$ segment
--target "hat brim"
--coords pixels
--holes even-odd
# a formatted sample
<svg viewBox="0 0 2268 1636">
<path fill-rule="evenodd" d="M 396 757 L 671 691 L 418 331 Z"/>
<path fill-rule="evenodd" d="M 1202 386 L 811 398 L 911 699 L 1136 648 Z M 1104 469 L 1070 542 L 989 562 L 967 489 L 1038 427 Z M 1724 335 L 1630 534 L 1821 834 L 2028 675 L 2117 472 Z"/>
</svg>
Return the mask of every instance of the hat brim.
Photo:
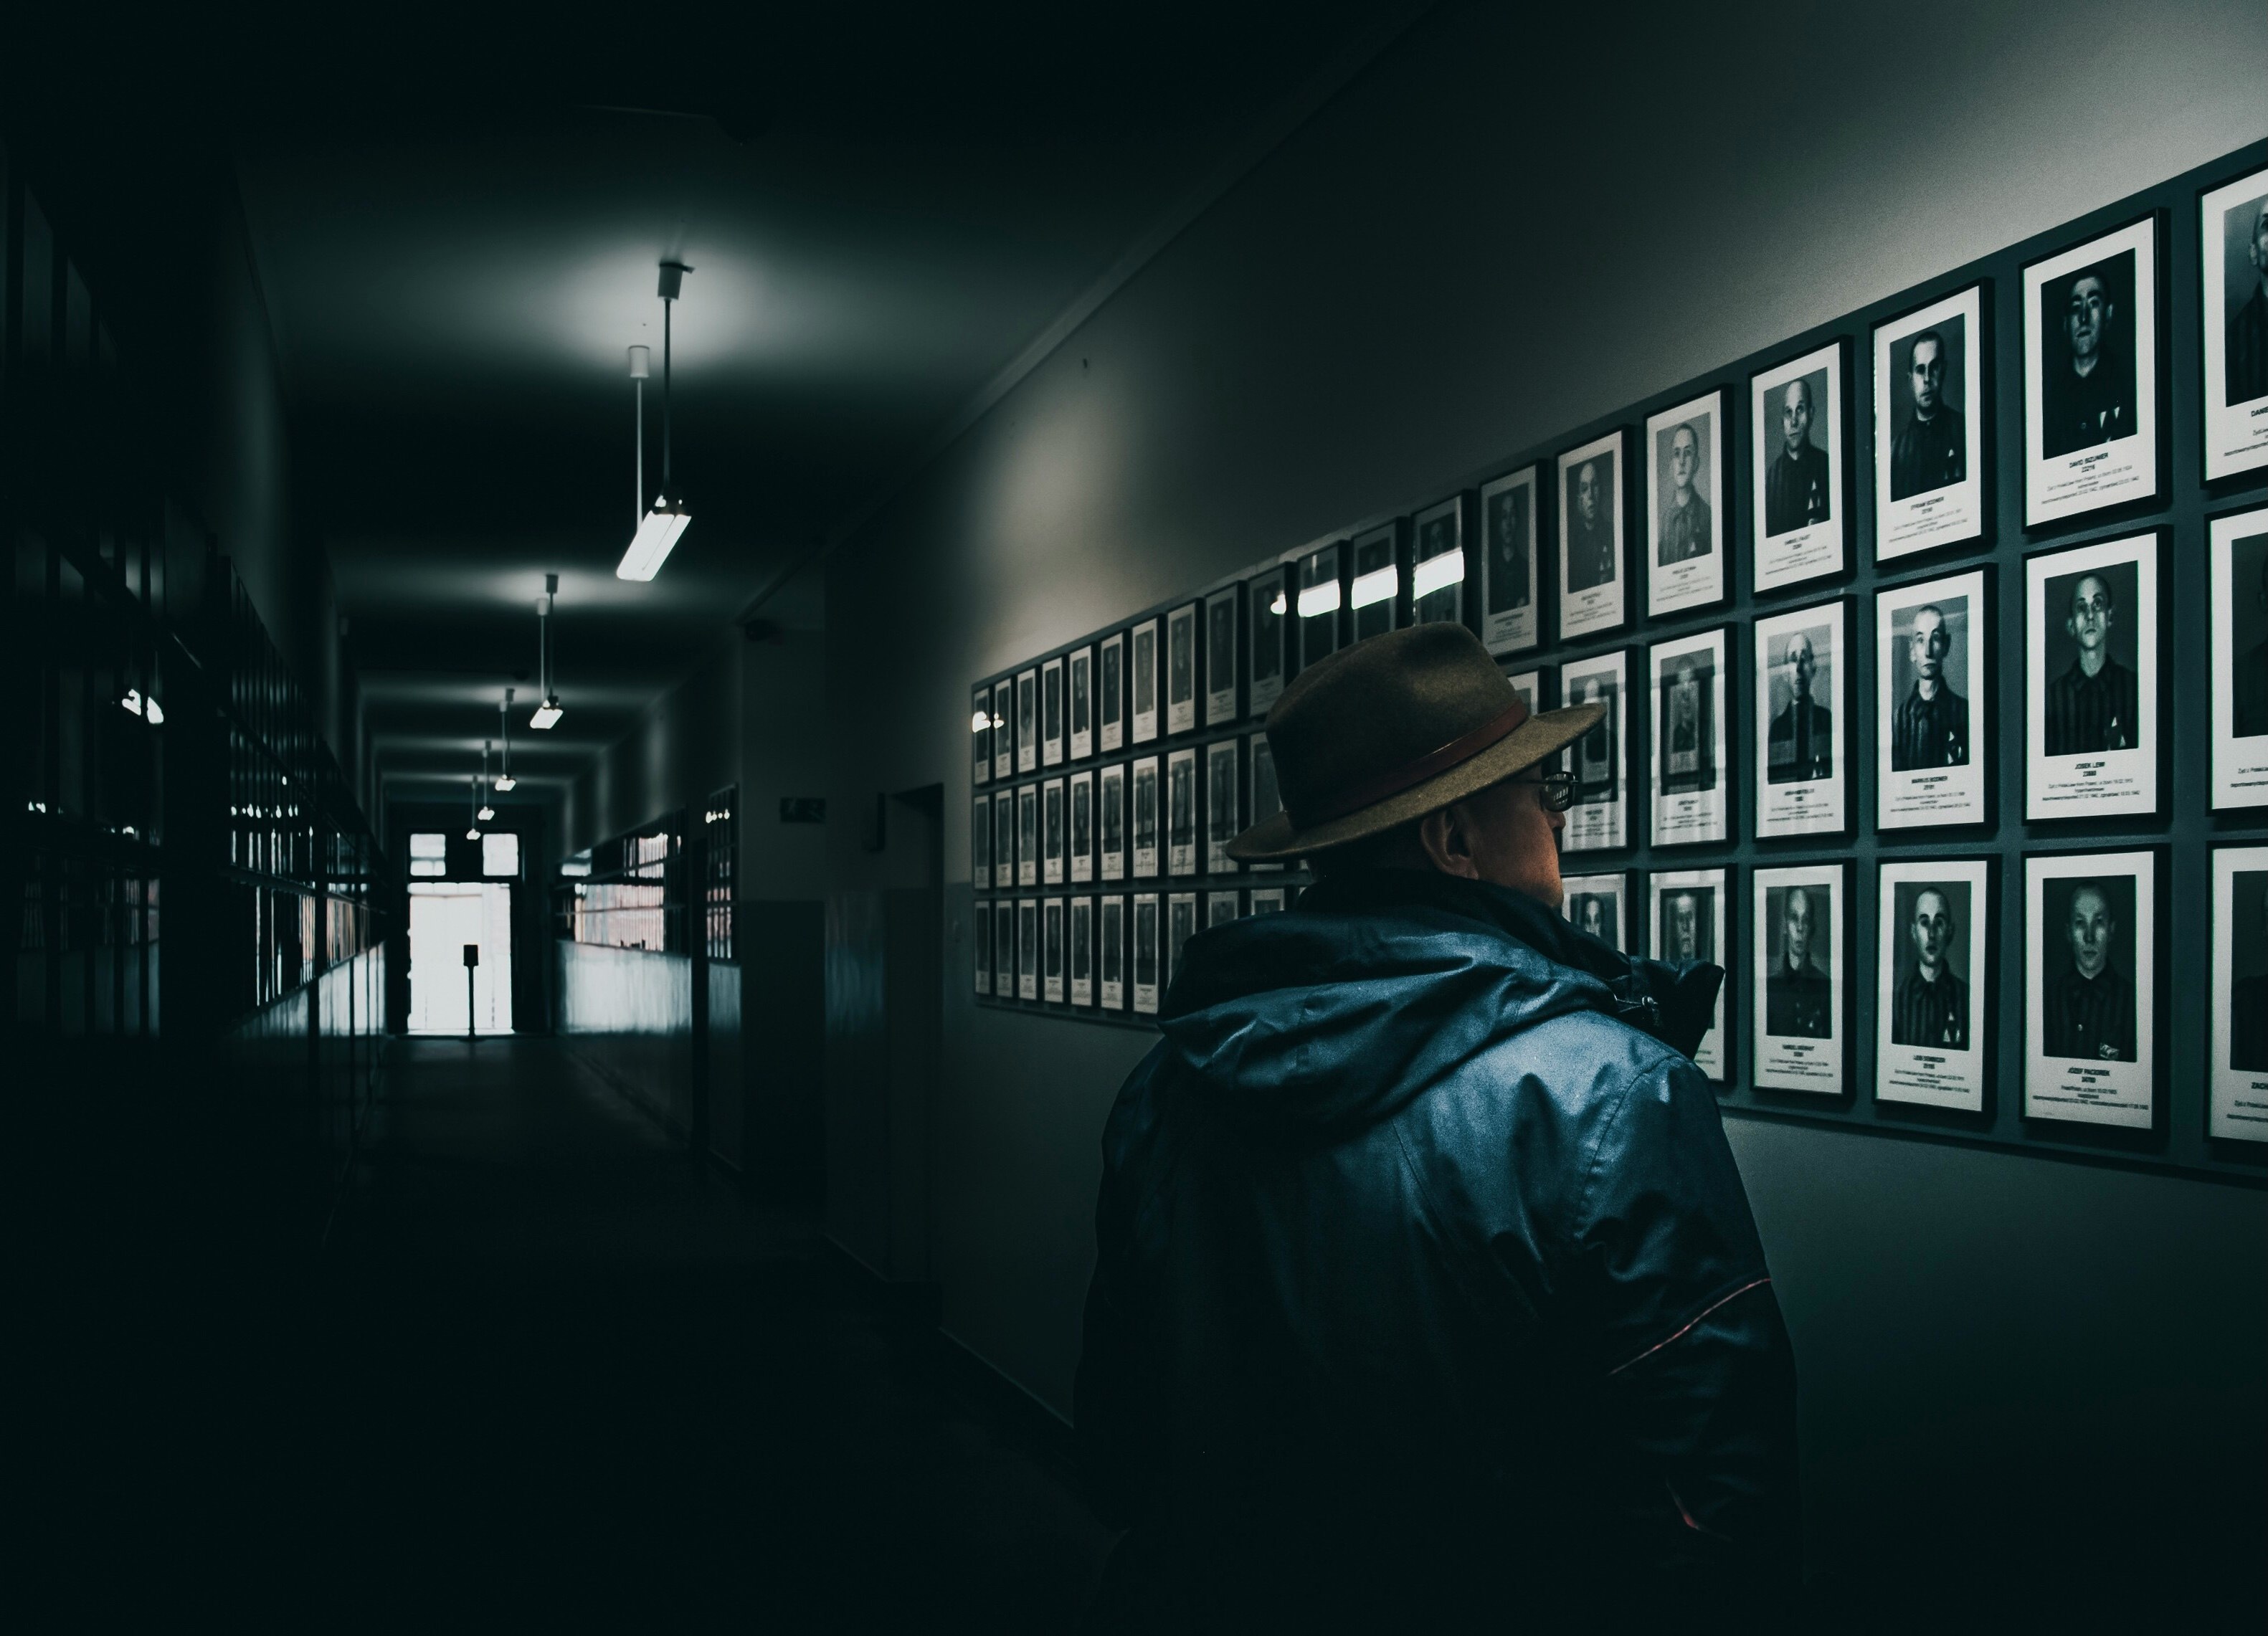
<svg viewBox="0 0 2268 1636">
<path fill-rule="evenodd" d="M 1594 727 L 1606 716 L 1607 704 L 1594 701 L 1534 715 L 1505 738 L 1445 771 L 1364 808 L 1301 830 L 1284 810 L 1241 833 L 1226 844 L 1228 856 L 1244 863 L 1284 861 L 1355 842 L 1403 824 L 1476 793 L 1544 760 Z"/>
</svg>

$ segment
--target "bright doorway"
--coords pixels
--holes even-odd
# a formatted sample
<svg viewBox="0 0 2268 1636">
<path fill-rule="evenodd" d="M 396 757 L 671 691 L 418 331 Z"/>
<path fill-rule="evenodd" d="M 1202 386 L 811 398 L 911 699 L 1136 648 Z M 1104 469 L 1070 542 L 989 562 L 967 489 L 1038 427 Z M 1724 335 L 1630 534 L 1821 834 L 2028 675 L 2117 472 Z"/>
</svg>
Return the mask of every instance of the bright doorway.
<svg viewBox="0 0 2268 1636">
<path fill-rule="evenodd" d="M 409 884 L 410 1034 L 505 1034 L 512 1030 L 512 887 L 508 884 L 414 881 Z M 468 943 L 479 946 L 479 964 L 472 969 L 468 1028 L 468 999 L 463 951 Z"/>
</svg>

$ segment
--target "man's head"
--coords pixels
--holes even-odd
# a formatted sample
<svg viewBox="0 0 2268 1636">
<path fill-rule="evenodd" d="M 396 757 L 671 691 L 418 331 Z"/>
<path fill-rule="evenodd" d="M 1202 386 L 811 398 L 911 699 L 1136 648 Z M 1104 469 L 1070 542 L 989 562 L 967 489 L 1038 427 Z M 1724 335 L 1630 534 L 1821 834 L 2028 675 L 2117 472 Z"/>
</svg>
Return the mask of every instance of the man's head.
<svg viewBox="0 0 2268 1636">
<path fill-rule="evenodd" d="M 1940 335 L 1933 329 L 1925 331 L 1916 337 L 1912 346 L 1909 371 L 1910 387 L 1917 416 L 1925 420 L 1933 417 L 1939 406 L 1943 385 L 1945 345 Z"/>
<path fill-rule="evenodd" d="M 1813 415 L 1810 389 L 1807 380 L 1800 378 L 1789 384 L 1784 395 L 1782 409 L 1782 430 L 1786 448 L 1791 451 L 1800 448 L 1808 442 L 1808 435 Z"/>
<path fill-rule="evenodd" d="M 1800 968 L 1808 963 L 1812 930 L 1812 912 L 1808 893 L 1801 888 L 1790 888 L 1784 898 L 1781 940 L 1784 962 L 1791 969 Z"/>
<path fill-rule="evenodd" d="M 1811 640 L 1807 634 L 1798 633 L 1789 639 L 1786 656 L 1795 698 L 1800 701 L 1809 697 L 1815 670 L 1815 660 Z"/>
<path fill-rule="evenodd" d="M 2090 272 L 2073 281 L 2067 306 L 2066 330 L 2074 367 L 2083 372 L 2091 369 L 2098 359 L 2113 309 L 2107 285 L 2102 277 Z"/>
<path fill-rule="evenodd" d="M 2073 893 L 2066 931 L 2075 968 L 2081 976 L 2091 979 L 2099 976 L 2107 965 L 2116 925 L 2108 892 L 2097 883 L 2089 881 L 2078 886 Z"/>
<path fill-rule="evenodd" d="M 2091 573 L 2081 576 L 2074 587 L 2066 624 L 2066 631 L 2085 653 L 2097 653 L 2106 644 L 2113 620 L 2114 601 L 2109 583 L 2102 577 Z"/>
<path fill-rule="evenodd" d="M 1944 893 L 1935 888 L 1926 888 L 1917 895 L 1910 930 L 1911 938 L 1925 973 L 1933 978 L 1942 969 L 1955 928 L 1949 904 Z"/>
<path fill-rule="evenodd" d="M 1690 892 L 1680 892 L 1671 900 L 1669 937 L 1671 958 L 1683 960 L 1700 959 L 1697 898 Z"/>
<path fill-rule="evenodd" d="M 1699 456 L 1697 434 L 1690 424 L 1680 424 L 1672 434 L 1669 450 L 1669 464 L 1674 492 L 1680 506 L 1688 503 L 1697 471 Z"/>
<path fill-rule="evenodd" d="M 1927 605 L 1916 611 L 1911 634 L 1911 661 L 1918 678 L 1933 684 L 1941 679 L 1944 661 L 1950 649 L 1950 639 L 1942 611 L 1934 605 Z"/>
<path fill-rule="evenodd" d="M 1310 859 L 1311 868 L 1326 876 L 1358 869 L 1394 868 L 1425 870 L 1504 886 L 1557 910 L 1565 899 L 1559 870 L 1558 837 L 1566 820 L 1546 799 L 1551 787 L 1543 781 L 1550 768 L 1538 765 L 1404 824 Z"/>
<path fill-rule="evenodd" d="M 1600 485 L 1595 462 L 1586 461 L 1579 470 L 1576 481 L 1576 505 L 1578 512 L 1587 526 L 1596 522 L 1598 511 Z"/>
</svg>

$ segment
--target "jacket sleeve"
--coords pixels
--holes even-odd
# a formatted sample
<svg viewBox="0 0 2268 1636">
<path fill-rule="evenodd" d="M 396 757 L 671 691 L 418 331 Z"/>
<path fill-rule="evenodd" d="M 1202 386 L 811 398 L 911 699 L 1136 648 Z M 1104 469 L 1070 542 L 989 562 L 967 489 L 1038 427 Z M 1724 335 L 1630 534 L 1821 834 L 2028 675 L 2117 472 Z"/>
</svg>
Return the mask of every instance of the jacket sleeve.
<svg viewBox="0 0 2268 1636">
<path fill-rule="evenodd" d="M 1719 1586 L 1790 1580 L 1799 1569 L 1793 1357 L 1741 1179 L 1732 1159 L 1713 1095 L 1691 1062 L 1668 1056 L 1637 1074 L 1592 1149 L 1572 1235 L 1571 1293 L 1582 1317 L 1583 1346 L 1623 1436 L 1630 1476 L 1624 1509 L 1657 1568 Z"/>
</svg>

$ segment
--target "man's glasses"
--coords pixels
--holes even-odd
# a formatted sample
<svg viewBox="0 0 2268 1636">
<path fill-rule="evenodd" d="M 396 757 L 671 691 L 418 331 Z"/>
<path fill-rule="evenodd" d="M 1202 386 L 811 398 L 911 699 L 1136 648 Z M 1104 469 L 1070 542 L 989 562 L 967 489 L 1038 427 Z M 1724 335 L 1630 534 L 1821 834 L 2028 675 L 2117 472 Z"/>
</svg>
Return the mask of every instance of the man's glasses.
<svg viewBox="0 0 2268 1636">
<path fill-rule="evenodd" d="M 1532 778 L 1521 778 L 1514 781 L 1537 785 L 1539 804 L 1548 812 L 1564 813 L 1571 809 L 1576 800 L 1578 783 L 1576 776 L 1572 770 L 1560 770 L 1545 773 Z"/>
</svg>

